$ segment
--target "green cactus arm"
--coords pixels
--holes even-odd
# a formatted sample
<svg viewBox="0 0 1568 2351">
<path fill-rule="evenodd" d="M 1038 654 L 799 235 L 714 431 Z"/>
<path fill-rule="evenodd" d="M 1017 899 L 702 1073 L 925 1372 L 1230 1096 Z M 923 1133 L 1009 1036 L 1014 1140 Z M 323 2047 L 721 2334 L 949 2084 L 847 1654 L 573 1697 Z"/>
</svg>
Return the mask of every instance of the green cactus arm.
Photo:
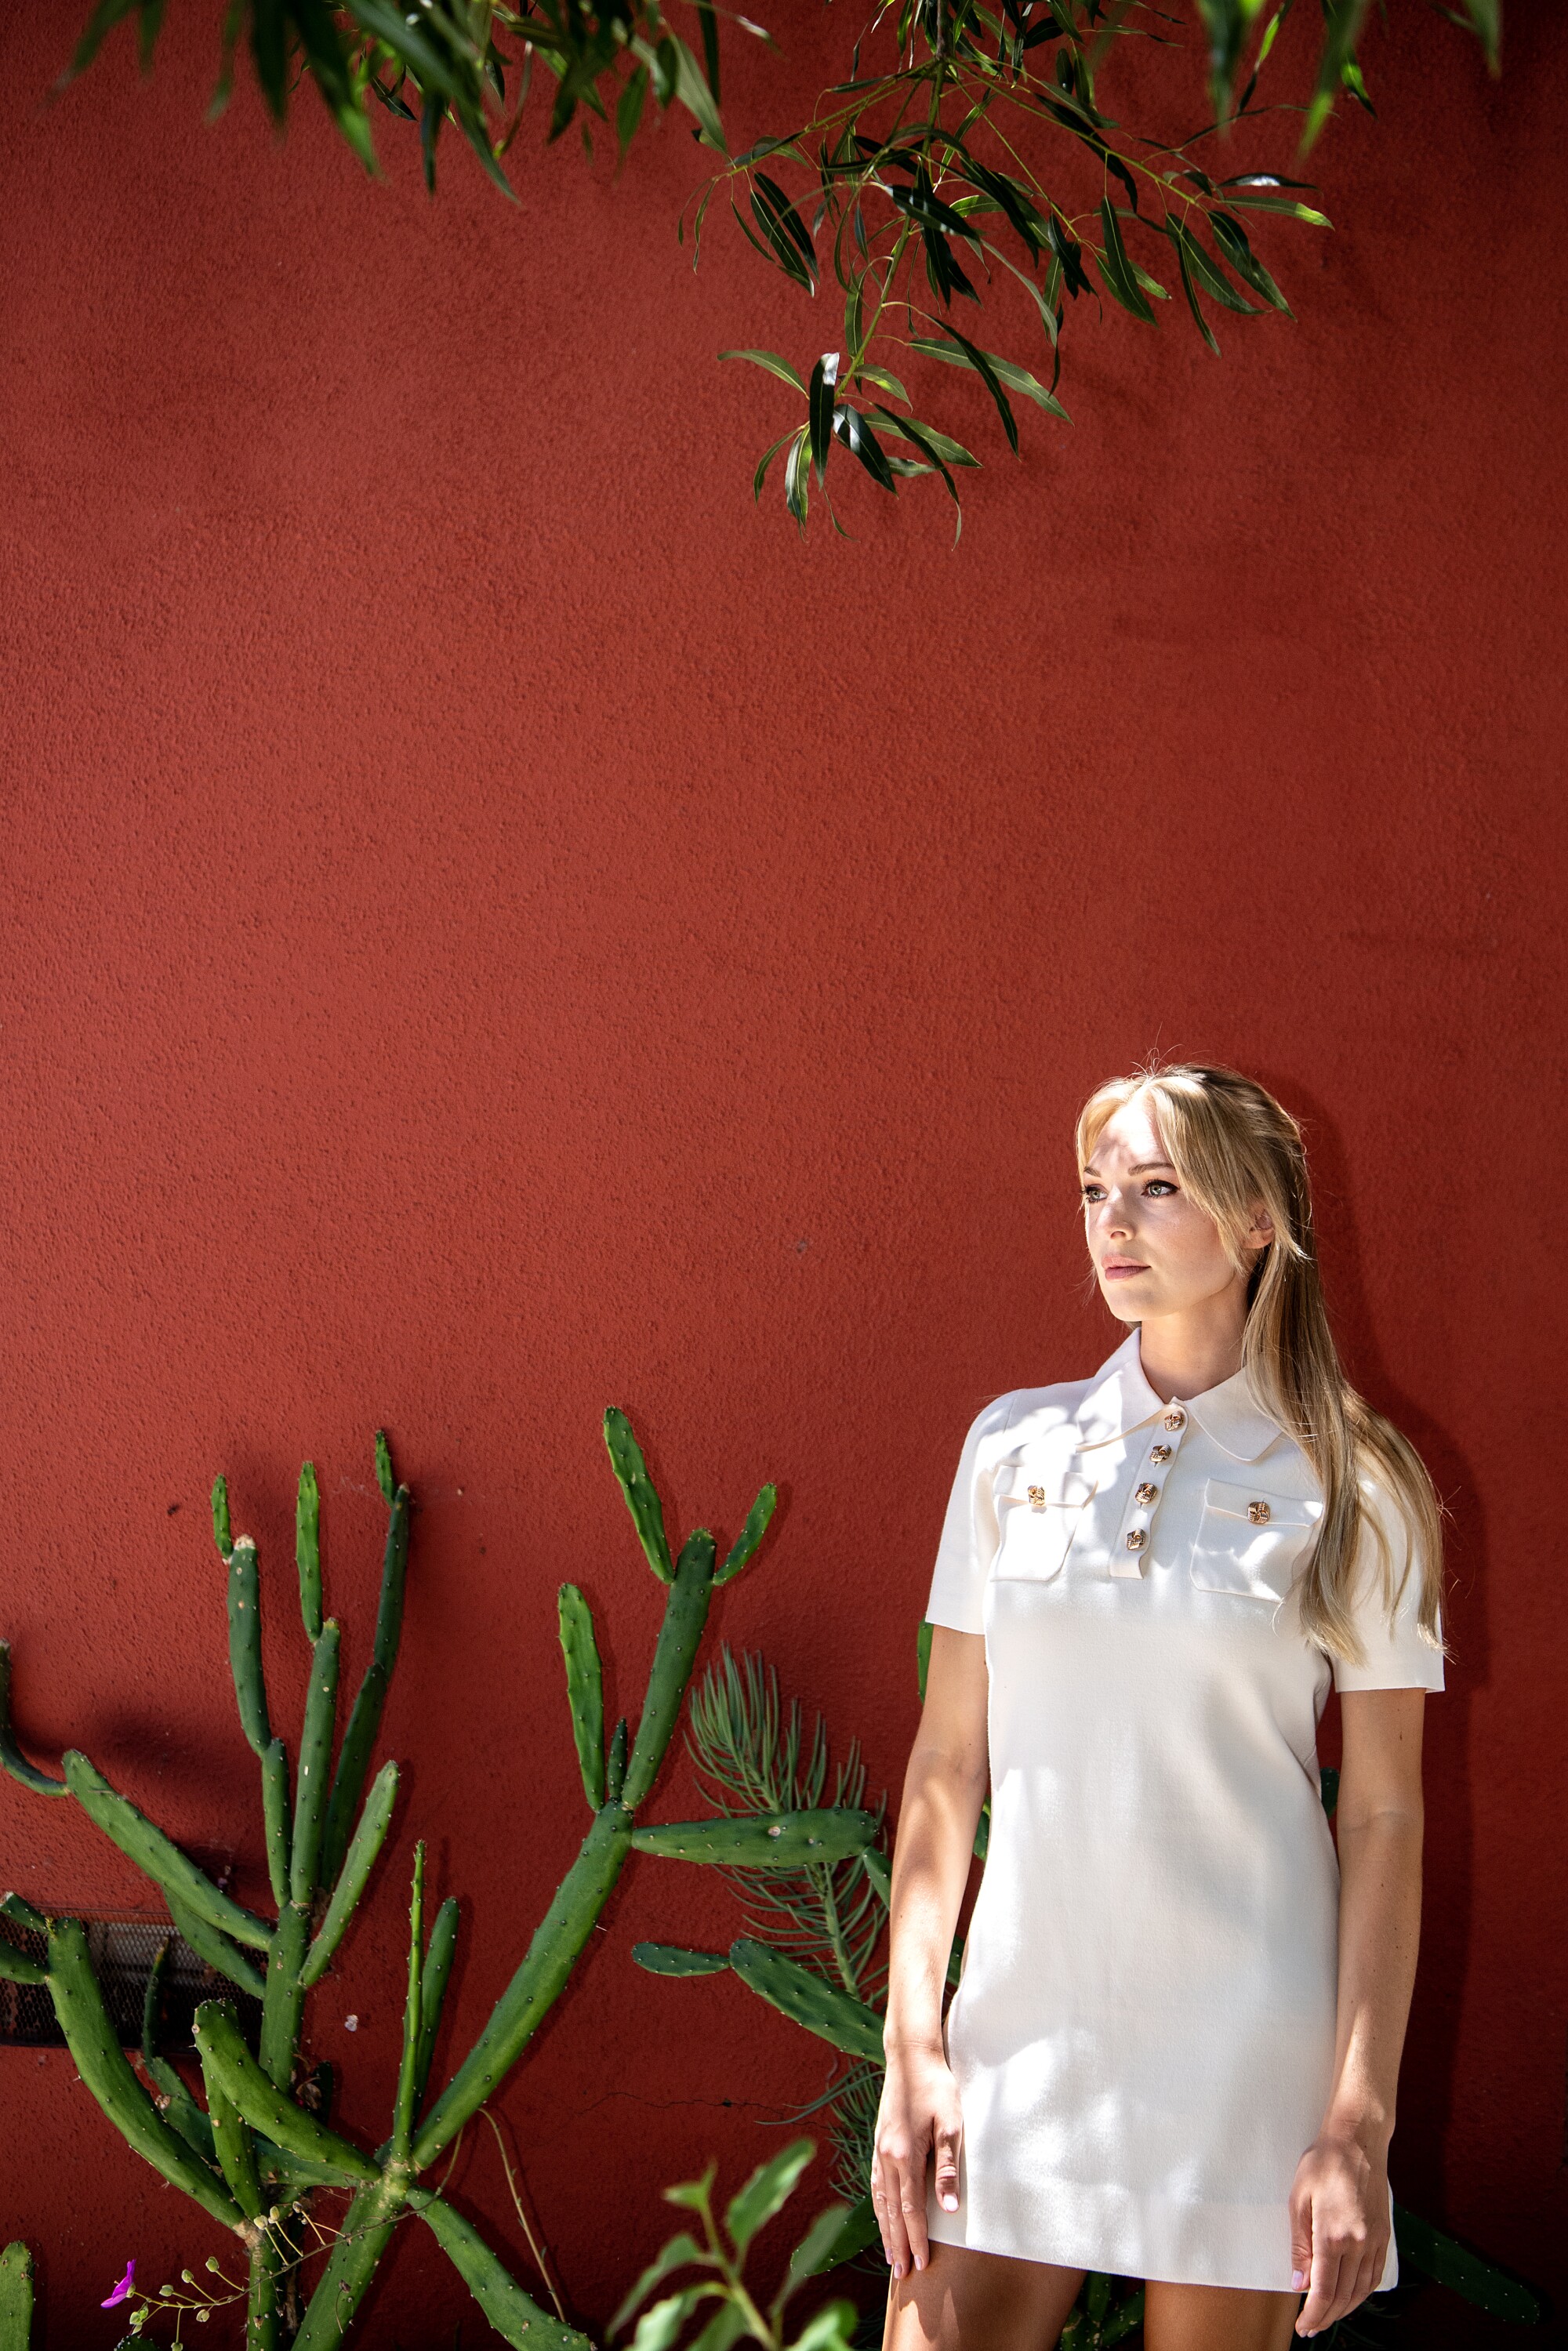
<svg viewBox="0 0 1568 2351">
<path fill-rule="evenodd" d="M 290 1819 L 288 1759 L 283 1739 L 275 1737 L 261 1759 L 264 1825 L 269 1881 L 273 1897 L 280 1911 L 289 1896 Z"/>
<path fill-rule="evenodd" d="M 1543 2298 L 1529 2284 L 1484 2259 L 1439 2228 L 1396 2203 L 1394 2208 L 1395 2231 L 1400 2262 L 1408 2264 L 1477 2307 L 1503 2321 L 1529 2325 L 1542 2323 L 1549 2314 Z"/>
<path fill-rule="evenodd" d="M 190 1911 L 246 1948 L 266 1949 L 273 1930 L 226 1896 L 127 1799 L 118 1793 L 83 1754 L 72 1750 L 63 1759 L 67 1784 L 89 1818 L 142 1871 Z"/>
<path fill-rule="evenodd" d="M 290 1861 L 290 1900 L 298 1906 L 308 1906 L 317 1893 L 323 1833 L 330 1782 L 331 1751 L 335 1724 L 340 1633 L 337 1620 L 328 1619 L 315 1646 L 299 1747 L 296 1799 Z"/>
<path fill-rule="evenodd" d="M 81 2079 L 131 2147 L 172 2183 L 179 2187 L 225 2228 L 241 2230 L 244 2217 L 224 2186 L 164 2120 L 132 2071 L 109 2018 L 90 1964 L 85 1930 L 78 1920 L 63 1919 L 52 1926 L 49 1937 L 48 1984 L 57 2020 Z"/>
<path fill-rule="evenodd" d="M 165 1898 L 172 1925 L 184 1941 L 214 1969 L 254 1998 L 262 1998 L 266 1988 L 263 1974 L 231 1938 L 220 1931 L 165 1888 Z"/>
<path fill-rule="evenodd" d="M 47 1969 L 28 1957 L 4 1938 L 0 1938 L 0 1979 L 23 1986 L 37 1986 L 47 1982 Z"/>
<path fill-rule="evenodd" d="M 630 1847 L 630 1823 L 622 1808 L 609 1803 L 596 1818 L 531 1941 L 527 1955 L 495 2007 L 483 2032 L 440 2096 L 414 2139 L 413 2159 L 415 2170 L 427 2168 L 473 2114 L 492 2096 L 559 1993 L 620 1873 Z"/>
<path fill-rule="evenodd" d="M 445 1996 L 455 1956 L 459 1921 L 459 1907 L 455 1897 L 449 1897 L 440 1906 L 433 1928 L 423 1966 L 421 1999 L 421 2030 L 415 2065 L 415 2109 L 423 2105 L 429 2078 Z"/>
<path fill-rule="evenodd" d="M 141 2054 L 143 2069 L 153 2086 L 154 2102 L 164 2119 L 204 2161 L 215 2167 L 217 2159 L 210 2121 L 190 2094 L 176 2068 L 158 2054 L 156 2047 L 162 1982 L 171 1946 L 167 1938 L 156 1951 L 144 1992 L 141 2025 Z"/>
<path fill-rule="evenodd" d="M 308 1991 L 324 1976 L 361 1900 L 389 1830 L 399 1788 L 399 1766 L 390 1761 L 376 1776 L 324 1916 L 301 1970 L 301 1983 Z"/>
<path fill-rule="evenodd" d="M 254 2221 L 263 2209 L 263 2194 L 251 2133 L 214 2073 L 209 2072 L 204 2059 L 203 2070 L 207 2097 L 207 2108 L 216 2158 L 231 2192 L 246 2218 Z"/>
<path fill-rule="evenodd" d="M 646 1471 L 644 1459 L 624 1413 L 613 1406 L 605 1412 L 604 1436 L 613 1470 L 622 1489 L 649 1565 L 662 1583 L 672 1583 L 674 1573 L 660 1499 Z"/>
<path fill-rule="evenodd" d="M 265 2180 L 279 2182 L 289 2197 L 315 2186 L 344 2187 L 350 2185 L 337 2168 L 322 2163 L 312 2162 L 285 2149 L 261 2133 L 254 2133 L 253 2139 L 258 2168 Z"/>
<path fill-rule="evenodd" d="M 291 1902 L 284 1907 L 269 1955 L 257 2054 L 262 2071 L 274 2085 L 287 2091 L 291 2082 L 297 2055 L 305 1994 L 302 1978 L 309 1938 L 310 1913 L 307 1907 Z"/>
<path fill-rule="evenodd" d="M 833 2204 L 823 2211 L 791 2254 L 786 2278 L 772 2309 L 776 2312 L 810 2277 L 823 2275 L 875 2242 L 881 2233 L 869 2191 L 851 2206 Z"/>
<path fill-rule="evenodd" d="M 229 1556 L 227 1598 L 231 1672 L 244 1735 L 256 1755 L 264 1758 L 271 1740 L 261 1649 L 257 1550 L 252 1538 L 241 1536 L 234 1544 Z"/>
<path fill-rule="evenodd" d="M 65 1781 L 54 1779 L 27 1761 L 16 1743 L 11 1721 L 10 1704 L 11 1654 L 9 1643 L 0 1639 L 0 1768 L 34 1792 L 60 1797 L 68 1792 Z"/>
<path fill-rule="evenodd" d="M 0 1897 L 0 1915 L 28 1931 L 41 1934 L 47 1932 L 47 1923 L 46 1916 L 17 1893 L 12 1891 Z"/>
<path fill-rule="evenodd" d="M 389 1676 L 373 1658 L 361 1680 L 342 1741 L 329 1801 L 321 1853 L 320 1874 L 323 1886 L 333 1886 L 344 1862 L 380 1728 L 389 1687 Z"/>
<path fill-rule="evenodd" d="M 532 2300 L 467 2220 L 436 2194 L 416 2189 L 409 2193 L 409 2205 L 428 2226 L 470 2290 L 492 2328 L 517 2351 L 594 2351 L 589 2336 L 566 2325 Z"/>
<path fill-rule="evenodd" d="M 411 1498 L 407 1487 L 399 1487 L 389 1498 L 390 1514 L 371 1659 L 360 1686 L 343 1740 L 332 1789 L 321 1859 L 321 1884 L 330 1887 L 340 1870 L 357 1816 L 401 1642 L 410 1540 Z"/>
<path fill-rule="evenodd" d="M 304 2112 L 266 2074 L 249 2051 L 226 2004 L 207 2001 L 195 2011 L 194 2034 L 206 2081 L 214 2081 L 252 2128 L 289 2153 L 334 2171 L 341 2179 L 370 2182 L 381 2179 L 380 2168 L 359 2149 Z"/>
<path fill-rule="evenodd" d="M 417 2101 L 417 2069 L 422 2033 L 422 2002 L 424 1954 L 423 1911 L 425 1846 L 422 1840 L 415 1846 L 410 1910 L 410 1946 L 402 2051 L 391 2146 L 392 2161 L 406 2165 L 410 2153 Z"/>
<path fill-rule="evenodd" d="M 713 1537 L 705 1530 L 698 1530 L 684 1544 L 666 1603 L 636 1737 L 627 1768 L 622 1802 L 633 1812 L 649 1792 L 662 1763 L 681 1711 L 711 1604 L 715 1552 Z"/>
<path fill-rule="evenodd" d="M 375 1464 L 378 1486 L 389 1509 L 392 1506 L 397 1489 L 389 1442 L 384 1430 L 377 1428 L 374 1435 Z"/>
<path fill-rule="evenodd" d="M 559 1637 L 565 1663 L 570 1709 L 584 1792 L 591 1810 L 597 1813 L 605 1801 L 604 1738 L 602 1675 L 591 1610 L 580 1589 L 570 1583 L 562 1583 L 558 1594 Z"/>
<path fill-rule="evenodd" d="M 314 1645 L 319 1638 L 324 1625 L 319 1539 L 320 1505 L 319 1486 L 313 1464 L 307 1460 L 301 1468 L 297 1496 L 296 1544 L 302 1619 L 308 1639 Z"/>
<path fill-rule="evenodd" d="M 878 1816 L 867 1811 L 845 1807 L 766 1814 L 711 1817 L 695 1821 L 636 1826 L 631 1838 L 635 1850 L 677 1859 L 737 1867 L 796 1869 L 831 1864 L 862 1854 L 879 1830 Z"/>
<path fill-rule="evenodd" d="M 628 1748 L 628 1729 L 626 1717 L 619 1718 L 609 1743 L 606 1760 L 606 1801 L 615 1803 L 621 1802 L 625 1780 Z"/>
<path fill-rule="evenodd" d="M 633 1962 L 649 1972 L 667 1977 L 689 1977 L 727 1971 L 730 1966 L 727 1952 L 712 1952 L 682 1947 L 642 1941 L 632 1946 Z"/>
<path fill-rule="evenodd" d="M 361 2189 L 350 2202 L 326 2268 L 312 2294 L 291 2351 L 338 2351 L 380 2264 L 403 2207 L 402 2190 L 396 2181 L 382 2179 Z"/>
<path fill-rule="evenodd" d="M 752 1938 L 740 1938 L 730 1948 L 730 1966 L 748 1987 L 790 2019 L 847 2053 L 878 2065 L 883 2062 L 883 2016 L 785 1955 Z"/>
<path fill-rule="evenodd" d="M 741 1533 L 714 1576 L 715 1588 L 718 1588 L 739 1574 L 747 1564 L 760 1543 L 774 1512 L 777 1501 L 777 1489 L 769 1482 L 761 1489 L 752 1507 Z"/>
<path fill-rule="evenodd" d="M 32 2256 L 26 2244 L 16 2241 L 0 2252 L 0 2351 L 29 2351 L 34 2313 L 34 2287 Z"/>
<path fill-rule="evenodd" d="M 214 1479 L 211 1496 L 212 1520 L 214 1542 L 221 1557 L 227 1565 L 233 1548 L 233 1540 L 226 1479 L 221 1474 Z"/>
</svg>

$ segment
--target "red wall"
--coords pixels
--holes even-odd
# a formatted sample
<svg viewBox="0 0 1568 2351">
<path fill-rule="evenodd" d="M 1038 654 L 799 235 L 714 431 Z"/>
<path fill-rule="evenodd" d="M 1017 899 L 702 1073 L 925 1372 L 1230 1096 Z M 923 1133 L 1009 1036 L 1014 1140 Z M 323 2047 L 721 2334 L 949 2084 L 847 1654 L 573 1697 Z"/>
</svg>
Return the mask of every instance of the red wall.
<svg viewBox="0 0 1568 2351">
<path fill-rule="evenodd" d="M 988 459 L 950 553 L 945 504 L 850 486 L 852 544 L 753 510 L 755 450 L 789 420 L 786 394 L 713 354 L 728 342 L 810 353 L 833 329 L 730 235 L 693 279 L 671 233 L 695 152 L 675 123 L 637 150 L 621 181 L 526 137 L 518 209 L 487 193 L 454 145 L 435 206 L 397 141 L 368 185 L 303 101 L 281 151 L 248 95 L 204 128 L 212 10 L 180 11 L 151 83 L 126 42 L 51 110 L 33 103 L 65 54 L 78 11 L 7 12 L 0 536 L 5 579 L 1 1620 L 16 1644 L 20 1711 L 40 1753 L 73 1741 L 247 1885 L 258 1861 L 252 1772 L 229 1695 L 205 1490 L 225 1466 L 277 1594 L 269 1635 L 279 1713 L 302 1692 L 288 1513 L 298 1458 L 322 1474 L 330 1599 L 364 1658 L 379 1524 L 368 1440 L 380 1419 L 422 1500 L 391 1751 L 411 1761 L 395 1865 L 321 2001 L 319 2043 L 371 2138 L 391 2098 L 402 1876 L 414 1833 L 469 1904 L 457 2031 L 466 2038 L 520 1952 L 583 1824 L 554 1632 L 553 1587 L 582 1579 L 623 1701 L 634 1699 L 659 1593 L 637 1556 L 598 1436 L 622 1402 L 648 1438 L 675 1519 L 732 1530 L 766 1474 L 788 1499 L 769 1551 L 723 1600 L 718 1630 L 863 1741 L 875 1785 L 896 1787 L 915 1715 L 912 1648 L 947 1479 L 978 1404 L 1009 1386 L 1083 1370 L 1113 1336 L 1085 1298 L 1069 1121 L 1093 1081 L 1156 1048 L 1231 1059 L 1304 1115 L 1322 1190 L 1324 1249 L 1350 1364 L 1422 1446 L 1452 1510 L 1449 1692 L 1429 1708 L 1431 1828 L 1426 1939 L 1396 2144 L 1396 2185 L 1526 2272 L 1550 2276 L 1562 2224 L 1566 1918 L 1552 1823 L 1563 1761 L 1556 1459 L 1562 717 L 1563 28 L 1552 11 L 1511 15 L 1506 78 L 1434 16 L 1405 10 L 1368 51 L 1380 110 L 1333 128 L 1319 156 L 1333 238 L 1268 239 L 1300 324 L 1223 322 L 1217 365 L 1180 321 L 1159 334 L 1080 315 L 1065 384 L 1072 430 L 1028 432 L 1021 470 L 956 378 L 930 387 Z M 803 2040 L 734 1985 L 653 1983 L 629 1947 L 727 1934 L 728 1896 L 674 1865 L 639 1863 L 503 2112 L 577 2310 L 601 2321 L 710 2151 L 737 2174 L 825 2068 Z M 120 2148 L 60 2054 L 0 2051 L 0 2221 L 43 2248 L 52 2342 L 108 2345 L 96 2304 L 130 2252 L 146 2277 L 206 2253 L 212 2234 Z M 0 1782 L 0 1876 L 54 1901 L 133 1905 L 141 1885 L 66 1811 Z M 464 2296 L 440 2262 L 403 2244 L 368 2339 L 448 2344 Z M 493 2142 L 470 2132 L 457 2179 L 471 2208 L 520 2254 Z M 837 15 L 791 8 L 785 69 L 806 95 L 840 60 Z M 766 120 L 760 57 L 736 69 L 742 134 Z"/>
</svg>

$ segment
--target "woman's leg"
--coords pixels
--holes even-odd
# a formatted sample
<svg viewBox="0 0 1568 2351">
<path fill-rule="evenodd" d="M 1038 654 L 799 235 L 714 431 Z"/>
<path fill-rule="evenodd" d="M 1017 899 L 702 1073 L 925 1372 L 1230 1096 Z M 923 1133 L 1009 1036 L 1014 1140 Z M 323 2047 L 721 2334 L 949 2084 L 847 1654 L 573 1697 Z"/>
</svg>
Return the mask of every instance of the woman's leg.
<svg viewBox="0 0 1568 2351">
<path fill-rule="evenodd" d="M 1052 2351 L 1083 2279 L 1083 2272 L 933 2241 L 926 2268 L 891 2282 L 883 2351 Z"/>
<path fill-rule="evenodd" d="M 1145 2285 L 1145 2351 L 1285 2351 L 1293 2342 L 1293 2326 L 1302 2298 L 1297 2294 L 1180 2284 L 1151 2281 Z"/>
</svg>

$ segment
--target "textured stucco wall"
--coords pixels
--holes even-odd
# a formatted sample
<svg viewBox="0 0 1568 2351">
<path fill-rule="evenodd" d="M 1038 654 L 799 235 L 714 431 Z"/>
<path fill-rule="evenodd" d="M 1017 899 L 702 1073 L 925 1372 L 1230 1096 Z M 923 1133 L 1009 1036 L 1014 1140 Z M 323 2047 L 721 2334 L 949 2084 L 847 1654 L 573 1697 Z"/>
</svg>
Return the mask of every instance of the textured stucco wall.
<svg viewBox="0 0 1568 2351">
<path fill-rule="evenodd" d="M 1112 1335 L 1085 1296 L 1065 1149 L 1087 1087 L 1154 1048 L 1230 1058 L 1256 1070 L 1307 1120 L 1334 1300 L 1353 1367 L 1422 1446 L 1453 1512 L 1450 1689 L 1429 1708 L 1431 1838 L 1425 1944 L 1396 2179 L 1412 2199 L 1530 2271 L 1549 2273 L 1562 2229 L 1566 1918 L 1553 1830 L 1563 1773 L 1558 1468 L 1563 304 L 1562 26 L 1549 9 L 1511 19 L 1509 75 L 1490 87 L 1471 51 L 1437 18 L 1403 8 L 1373 49 L 1382 118 L 1335 128 L 1322 152 L 1343 229 L 1275 246 L 1301 315 L 1245 332 L 1077 322 L 1069 434 L 1030 433 L 1020 474 L 975 407 L 991 469 L 975 479 L 956 555 L 938 496 L 846 501 L 856 539 L 799 544 L 747 492 L 751 452 L 788 420 L 782 393 L 716 367 L 728 342 L 810 341 L 800 300 L 717 235 L 695 281 L 669 226 L 694 164 L 673 124 L 618 183 L 525 138 L 506 208 L 452 147 L 434 208 L 409 153 L 373 188 L 330 143 L 312 100 L 280 152 L 247 97 L 204 131 L 210 56 L 177 22 L 153 80 L 118 51 L 52 110 L 35 104 L 68 44 L 73 9 L 10 11 L 0 41 L 12 103 L 1 205 L 4 1377 L 1 1620 L 29 1735 L 76 1742 L 254 1886 L 251 1776 L 228 1695 L 204 1489 L 226 1467 L 278 1604 L 269 1633 L 280 1715 L 302 1687 L 287 1550 L 298 1458 L 322 1471 L 330 1596 L 363 1660 L 379 1514 L 368 1432 L 384 1418 L 423 1505 L 390 1750 L 411 1760 L 396 1862 L 320 2009 L 347 2115 L 379 2136 L 393 2067 L 400 1883 L 417 1829 L 436 1878 L 471 1900 L 456 2028 L 468 2035 L 518 1954 L 580 1829 L 553 1591 L 580 1577 L 624 1700 L 639 1685 L 659 1597 L 632 1543 L 597 1434 L 612 1399 L 647 1439 L 682 1525 L 728 1529 L 776 1474 L 788 1505 L 763 1566 L 716 1613 L 895 1788 L 915 1713 L 912 1645 L 947 1479 L 972 1412 L 1003 1387 L 1082 1369 Z M 632 1968 L 634 1937 L 723 1935 L 727 1898 L 695 1873 L 643 1865 L 617 1896 L 590 1964 L 504 2103 L 537 2210 L 579 2311 L 601 2319 L 659 2235 L 658 2188 L 716 2152 L 754 2160 L 769 2103 L 810 2095 L 822 2067 L 735 1985 L 654 1984 Z M 43 2247 L 55 2346 L 109 2342 L 94 2304 L 133 2249 L 155 2278 L 211 2236 L 119 2147 L 66 2061 L 0 2051 L 0 2220 Z M 66 1812 L 0 1782 L 0 1879 L 82 1904 L 134 1903 L 141 1888 Z M 410 2244 L 398 2252 L 368 2335 L 452 2341 L 452 2281 Z M 457 2184 L 516 2248 L 494 2144 L 471 2133 Z M 793 10 L 790 71 L 827 69 L 821 16 Z"/>
</svg>

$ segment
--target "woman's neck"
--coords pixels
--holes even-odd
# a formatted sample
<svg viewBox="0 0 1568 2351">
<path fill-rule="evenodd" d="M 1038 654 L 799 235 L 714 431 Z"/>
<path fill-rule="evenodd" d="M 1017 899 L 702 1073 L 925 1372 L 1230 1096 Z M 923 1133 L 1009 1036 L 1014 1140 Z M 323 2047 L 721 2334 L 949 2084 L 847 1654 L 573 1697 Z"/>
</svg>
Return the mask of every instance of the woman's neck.
<svg viewBox="0 0 1568 2351">
<path fill-rule="evenodd" d="M 1206 1302 L 1203 1310 L 1145 1320 L 1139 1330 L 1139 1356 L 1144 1375 L 1162 1401 L 1199 1395 L 1235 1375 L 1242 1366 L 1242 1338 L 1246 1315 L 1244 1294 L 1233 1301 L 1228 1296 Z"/>
</svg>

